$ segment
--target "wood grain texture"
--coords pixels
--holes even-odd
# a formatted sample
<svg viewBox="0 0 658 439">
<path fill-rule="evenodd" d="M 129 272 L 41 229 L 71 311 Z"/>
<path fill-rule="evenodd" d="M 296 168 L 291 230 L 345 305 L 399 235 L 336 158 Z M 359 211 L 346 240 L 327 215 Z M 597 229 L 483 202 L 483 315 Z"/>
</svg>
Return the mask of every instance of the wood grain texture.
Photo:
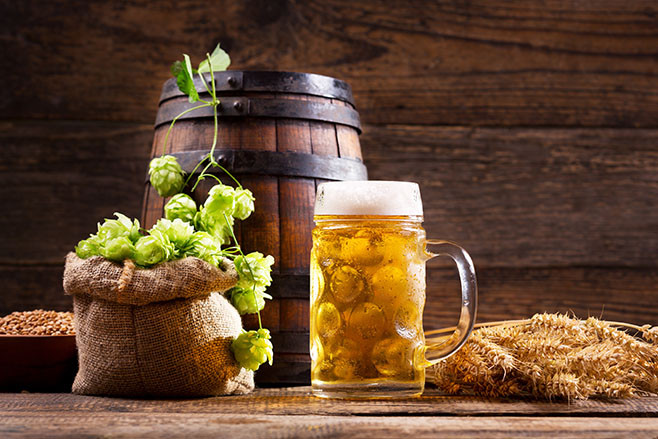
<svg viewBox="0 0 658 439">
<path fill-rule="evenodd" d="M 571 268 L 524 268 L 476 269 L 480 294 L 478 322 L 498 320 L 527 318 L 538 312 L 572 312 L 582 319 L 591 315 L 611 320 L 624 321 L 639 324 L 658 324 L 656 284 L 658 286 L 658 271 L 654 269 L 613 268 L 597 268 L 575 267 Z M 71 298 L 63 295 L 62 282 L 63 265 L 47 266 L 14 266 L 0 265 L 0 282 L 5 292 L 0 303 L 0 316 L 16 310 L 29 310 L 43 307 L 59 310 L 71 310 Z M 456 269 L 436 267 L 434 262 L 430 262 L 427 283 L 427 300 L 424 313 L 425 330 L 451 326 L 456 323 L 460 307 L 459 281 Z M 282 315 L 278 301 L 268 301 L 262 315 L 264 323 L 271 331 L 279 332 Z M 298 310 L 299 314 L 292 319 L 290 324 L 308 324 L 308 313 Z M 257 327 L 255 316 L 245 316 L 245 326 L 251 328 Z"/>
<path fill-rule="evenodd" d="M 617 439 L 621 437 L 655 439 L 658 429 L 658 419 L 645 419 L 640 422 L 636 419 L 601 417 L 581 419 L 554 417 L 481 417 L 473 418 L 451 417 L 429 417 L 420 419 L 403 417 L 387 417 L 371 416 L 355 417 L 246 415 L 242 414 L 220 415 L 209 414 L 205 415 L 169 413 L 145 416 L 139 413 L 81 415 L 69 412 L 54 412 L 25 415 L 17 413 L 3 417 L 0 421 L 0 431 L 8 438 L 42 438 L 95 437 L 129 438 L 140 437 L 179 438 L 188 437 L 213 439 L 218 437 L 245 438 L 332 438 L 397 439 L 411 434 L 415 438 L 465 438 L 477 436 L 492 438 L 598 438 Z"/>
<path fill-rule="evenodd" d="M 340 157 L 362 160 L 362 152 L 360 146 L 358 133 L 350 127 L 340 125 L 336 125 L 336 134 Z"/>
<path fill-rule="evenodd" d="M 333 124 L 322 122 L 311 121 L 309 124 L 311 138 L 312 150 L 313 154 L 327 156 L 339 157 L 336 131 L 337 127 Z"/>
<path fill-rule="evenodd" d="M 278 273 L 280 257 L 280 234 L 279 221 L 273 221 L 279 214 L 278 180 L 276 176 L 250 175 L 241 176 L 241 182 L 243 186 L 251 191 L 255 198 L 255 210 L 244 222 L 240 222 L 240 244 L 245 254 L 257 251 L 274 257 L 275 261 L 273 272 Z M 242 121 L 241 132 L 241 143 L 240 148 L 251 150 L 276 151 L 276 121 L 272 120 L 247 118 Z M 276 327 L 271 331 L 278 331 L 279 319 L 279 307 L 277 302 L 275 314 L 269 309 L 262 317 Z"/>
<path fill-rule="evenodd" d="M 470 252 L 477 267 L 534 267 L 581 266 L 604 267 L 658 267 L 658 130 L 604 129 L 511 129 L 451 127 L 393 126 L 382 127 L 368 126 L 361 140 L 370 179 L 411 180 L 420 184 L 425 211 L 425 227 L 430 237 L 458 242 Z"/>
<path fill-rule="evenodd" d="M 4 206 L 0 221 L 4 239 L 0 240 L 0 264 L 62 264 L 63 258 L 78 242 L 96 231 L 96 223 L 118 211 L 132 217 L 138 217 L 141 209 L 142 194 L 153 128 L 147 125 L 99 122 L 59 122 L 3 121 L 0 125 L 0 142 L 2 146 L 2 158 L 0 162 L 0 198 Z"/>
<path fill-rule="evenodd" d="M 310 261 L 310 234 L 313 227 L 312 214 L 315 197 L 315 183 L 312 179 L 279 177 L 279 218 L 281 235 L 287 238 L 280 242 L 281 259 L 279 266 L 282 273 L 299 274 L 305 273 L 308 269 Z M 312 154 L 311 130 L 308 121 L 299 121 L 283 119 L 276 121 L 277 151 L 282 152 L 294 152 Z"/>
<path fill-rule="evenodd" d="M 654 438 L 658 432 L 658 405 L 655 397 L 608 403 L 597 401 L 576 402 L 572 404 L 540 403 L 521 400 L 490 400 L 441 396 L 431 391 L 421 398 L 402 401 L 339 401 L 323 400 L 310 396 L 308 388 L 257 390 L 252 395 L 177 401 L 143 400 L 85 397 L 66 394 L 0 394 L 0 433 L 7 438 L 41 437 L 48 438 L 77 436 L 90 437 L 141 437 L 146 436 L 211 438 L 219 435 L 238 438 L 245 437 L 312 438 L 324 437 L 397 438 L 402 436 L 463 438 L 475 435 L 497 438 L 524 437 L 617 438 L 621 436 L 645 438 Z"/>
<path fill-rule="evenodd" d="M 335 400 L 313 397 L 308 386 L 267 389 L 258 388 L 248 395 L 182 400 L 143 400 L 84 396 L 69 394 L 0 394 L 0 413 L 5 414 L 20 412 L 40 413 L 45 412 L 62 412 L 73 409 L 78 413 L 133 412 L 147 415 L 159 413 L 200 414 L 226 414 L 251 412 L 255 414 L 284 415 L 316 415 L 339 416 L 347 414 L 354 415 L 394 416 L 409 415 L 442 416 L 553 416 L 558 415 L 568 417 L 592 416 L 645 417 L 658 415 L 658 397 L 647 397 L 618 400 L 605 400 L 593 399 L 584 401 L 560 402 L 537 401 L 524 398 L 486 398 L 466 396 L 448 396 L 433 388 L 427 388 L 421 397 L 403 400 Z"/>
<path fill-rule="evenodd" d="M 658 295 L 656 287 L 658 283 L 658 270 L 652 268 L 648 269 L 574 267 L 568 268 L 525 268 L 511 269 L 499 268 L 489 269 L 476 267 L 479 295 L 477 322 L 530 318 L 534 313 L 549 312 L 573 313 L 580 318 L 594 316 L 609 320 L 656 325 L 658 321 Z M 460 310 L 460 287 L 456 269 L 434 268 L 430 261 L 427 283 L 427 299 L 424 314 L 424 325 L 426 330 L 452 326 L 457 323 Z"/>
<path fill-rule="evenodd" d="M 190 53 L 195 63 L 219 41 L 231 53 L 233 68 L 305 71 L 338 77 L 351 83 L 359 110 L 365 123 L 488 125 L 657 127 L 658 121 L 658 42 L 656 4 L 652 0 L 579 2 L 563 0 L 533 1 L 512 5 L 504 0 L 480 0 L 463 3 L 414 0 L 394 4 L 380 0 L 354 2 L 347 0 L 250 0 L 242 2 L 191 0 L 183 8 L 173 1 L 150 2 L 142 0 L 126 3 L 78 0 L 4 2 L 1 23 L 4 59 L 13 61 L 20 69 L 5 65 L 5 81 L 13 85 L 0 91 L 0 118 L 51 118 L 120 120 L 152 123 L 162 82 L 169 76 L 168 67 L 184 53 Z"/>
<path fill-rule="evenodd" d="M 526 317 L 541 311 L 574 311 L 578 316 L 596 315 L 643 324 L 658 322 L 658 282 L 656 266 L 658 218 L 654 200 L 658 199 L 657 130 L 476 129 L 435 127 L 367 127 L 362 139 L 371 178 L 413 180 L 420 182 L 426 211 L 425 226 L 430 236 L 457 241 L 470 251 L 476 265 L 481 295 L 479 321 Z M 8 210 L 0 219 L 11 232 L 0 244 L 4 265 L 0 273 L 7 294 L 0 305 L 2 312 L 48 307 L 61 309 L 71 303 L 61 294 L 61 260 L 77 241 L 94 230 L 96 222 L 117 210 L 134 215 L 138 211 L 148 155 L 146 146 L 141 153 L 135 150 L 136 138 L 148 142 L 150 127 L 111 124 L 43 122 L 4 124 L 4 144 L 10 161 L 2 161 L 2 196 L 19 204 L 19 211 Z M 430 328 L 453 325 L 459 308 L 456 276 L 449 261 L 430 261 L 426 326 Z M 261 212 L 278 212 L 278 198 L 274 192 L 263 193 L 254 186 Z M 246 221 L 258 221 L 264 227 L 279 227 L 267 217 L 254 216 Z M 255 234 L 244 238 L 249 251 L 259 238 Z M 78 182 L 70 191 L 62 174 Z M 53 229 L 50 217 L 41 217 L 44 206 L 58 226 Z M 35 153 L 43 164 L 33 169 Z M 53 199 L 52 184 L 61 197 Z M 49 155 L 46 145 L 57 148 Z M 276 246 L 268 246 L 268 252 L 276 252 Z"/>
<path fill-rule="evenodd" d="M 72 311 L 72 297 L 64 295 L 62 282 L 64 269 L 64 256 L 56 265 L 10 265 L 0 264 L 0 285 L 2 285 L 2 299 L 0 303 L 0 317 L 15 311 L 27 311 L 37 309 L 48 309 L 60 311 Z"/>
<path fill-rule="evenodd" d="M 369 127 L 362 140 L 371 178 L 410 180 L 420 182 L 426 211 L 425 225 L 429 235 L 459 242 L 470 251 L 478 267 L 501 266 L 655 266 L 658 249 L 658 155 L 656 130 L 586 130 L 484 129 L 421 127 Z M 2 161 L 2 199 L 12 206 L 0 219 L 0 224 L 10 232 L 1 244 L 2 263 L 58 263 L 77 241 L 93 231 L 98 220 L 118 210 L 137 216 L 146 169 L 149 127 L 138 125 L 57 122 L 33 123 L 4 122 L 1 133 L 6 159 Z"/>
<path fill-rule="evenodd" d="M 281 254 L 280 269 L 283 274 L 307 274 L 310 263 L 310 252 L 311 248 L 310 235 L 314 225 L 312 219 L 313 206 L 315 199 L 315 182 L 310 179 L 300 179 L 279 177 L 279 214 L 281 235 L 288 238 L 280 242 Z"/>
<path fill-rule="evenodd" d="M 143 188 L 143 194 L 142 211 L 140 219 L 141 226 L 149 230 L 157 221 L 161 217 L 161 213 L 164 209 L 165 201 L 157 192 L 155 188 L 150 183 L 150 179 L 148 173 L 150 169 L 150 159 L 168 152 L 167 147 L 164 143 L 164 138 L 166 134 L 165 130 L 155 130 L 152 141 L 151 152 L 147 160 L 149 160 L 146 171 Z"/>
</svg>

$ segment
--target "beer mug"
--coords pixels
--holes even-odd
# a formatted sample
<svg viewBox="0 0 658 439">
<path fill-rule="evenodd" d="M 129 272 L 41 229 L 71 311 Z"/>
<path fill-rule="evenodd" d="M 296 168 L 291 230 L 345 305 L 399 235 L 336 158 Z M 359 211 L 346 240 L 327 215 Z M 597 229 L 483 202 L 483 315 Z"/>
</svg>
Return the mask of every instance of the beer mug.
<svg viewBox="0 0 658 439">
<path fill-rule="evenodd" d="M 451 355 L 463 345 L 473 328 L 477 304 L 477 288 L 474 267 L 470 257 L 461 247 L 447 241 L 427 240 L 422 224 L 423 212 L 419 188 L 416 183 L 384 181 L 325 182 L 318 187 L 315 206 L 310 275 L 311 280 L 310 309 L 310 349 L 312 364 L 312 391 L 315 396 L 333 398 L 400 398 L 418 396 L 424 391 L 425 368 Z M 461 313 L 455 333 L 448 339 L 425 340 L 422 317 L 425 300 L 425 262 L 443 254 L 456 261 L 461 282 Z M 427 245 L 436 246 L 436 253 L 427 252 Z"/>
</svg>

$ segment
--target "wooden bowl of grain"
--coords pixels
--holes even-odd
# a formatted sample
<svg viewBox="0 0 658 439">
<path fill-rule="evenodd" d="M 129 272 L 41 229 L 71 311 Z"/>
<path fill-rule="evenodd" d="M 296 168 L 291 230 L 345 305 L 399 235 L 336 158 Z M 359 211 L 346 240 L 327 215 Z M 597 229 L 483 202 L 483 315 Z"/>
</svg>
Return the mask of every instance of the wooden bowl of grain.
<svg viewBox="0 0 658 439">
<path fill-rule="evenodd" d="M 13 313 L 0 319 L 0 387 L 0 391 L 32 391 L 37 392 L 70 391 L 73 380 L 77 371 L 77 354 L 71 313 L 58 313 L 54 311 L 35 310 L 26 312 Z"/>
</svg>

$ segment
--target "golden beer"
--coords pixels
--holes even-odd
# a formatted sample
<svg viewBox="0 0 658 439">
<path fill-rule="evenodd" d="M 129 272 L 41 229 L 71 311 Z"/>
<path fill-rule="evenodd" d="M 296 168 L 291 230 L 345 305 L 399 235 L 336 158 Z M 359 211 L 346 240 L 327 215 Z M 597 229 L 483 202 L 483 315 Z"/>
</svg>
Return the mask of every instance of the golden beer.
<svg viewBox="0 0 658 439">
<path fill-rule="evenodd" d="M 415 183 L 366 181 L 326 183 L 319 186 L 316 199 L 310 271 L 310 342 L 312 391 L 315 396 L 343 398 L 385 398 L 419 396 L 424 388 L 426 367 L 456 351 L 465 341 L 471 330 L 475 316 L 476 290 L 474 269 L 468 255 L 457 245 L 443 241 L 428 241 L 422 226 L 422 206 L 418 187 Z M 426 244 L 436 244 L 457 263 L 462 281 L 462 313 L 458 327 L 459 336 L 447 345 L 426 347 L 422 318 L 425 301 L 425 262 L 436 255 L 426 252 Z"/>
<path fill-rule="evenodd" d="M 396 389 L 408 389 L 411 395 L 422 392 L 425 378 L 424 369 L 422 315 L 425 299 L 425 259 L 423 255 L 424 231 L 417 219 L 398 217 L 356 217 L 324 216 L 315 218 L 317 225 L 313 232 L 313 247 L 311 255 L 311 332 L 312 380 L 315 386 L 331 387 L 350 382 L 366 385 L 371 383 Z"/>
</svg>

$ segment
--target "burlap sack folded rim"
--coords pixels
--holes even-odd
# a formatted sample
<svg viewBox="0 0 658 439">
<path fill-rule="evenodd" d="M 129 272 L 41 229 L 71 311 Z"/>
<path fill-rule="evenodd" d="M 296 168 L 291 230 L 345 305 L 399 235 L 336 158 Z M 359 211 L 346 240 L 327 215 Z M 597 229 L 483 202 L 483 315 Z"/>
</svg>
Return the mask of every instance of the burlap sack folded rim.
<svg viewBox="0 0 658 439">
<path fill-rule="evenodd" d="M 206 297 L 215 292 L 224 292 L 235 286 L 238 280 L 238 275 L 234 265 L 228 259 L 224 259 L 218 268 L 196 257 L 189 257 L 160 263 L 150 268 L 137 268 L 132 260 L 126 260 L 121 263 L 112 262 L 101 256 L 95 256 L 85 259 L 80 258 L 73 252 L 67 253 L 63 281 L 63 287 L 66 295 L 88 295 L 100 299 L 128 305 L 143 305 L 177 299 Z"/>
</svg>

